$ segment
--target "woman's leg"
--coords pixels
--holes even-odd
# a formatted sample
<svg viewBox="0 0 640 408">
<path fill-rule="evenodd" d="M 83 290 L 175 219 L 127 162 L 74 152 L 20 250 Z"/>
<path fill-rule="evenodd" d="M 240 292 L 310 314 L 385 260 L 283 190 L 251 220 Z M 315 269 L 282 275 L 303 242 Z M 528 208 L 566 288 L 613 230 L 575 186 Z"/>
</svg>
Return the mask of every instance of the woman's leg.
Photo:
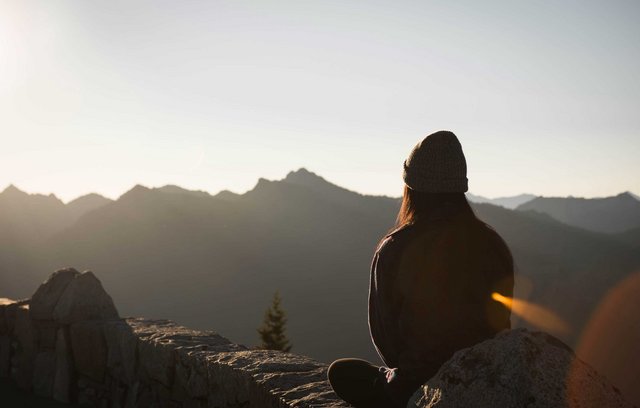
<svg viewBox="0 0 640 408">
<path fill-rule="evenodd" d="M 330 365 L 327 373 L 328 379 L 335 393 L 342 399 L 353 406 L 357 408 L 392 407 L 383 390 L 384 380 L 384 368 L 379 367 L 372 364 L 365 360 L 354 358 L 344 358 L 335 361 Z"/>
</svg>

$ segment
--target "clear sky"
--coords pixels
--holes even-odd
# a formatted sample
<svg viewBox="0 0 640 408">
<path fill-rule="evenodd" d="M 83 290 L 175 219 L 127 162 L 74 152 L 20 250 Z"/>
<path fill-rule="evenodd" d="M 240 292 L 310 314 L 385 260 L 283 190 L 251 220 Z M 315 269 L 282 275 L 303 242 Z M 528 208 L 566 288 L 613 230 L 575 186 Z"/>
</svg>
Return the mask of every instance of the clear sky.
<svg viewBox="0 0 640 408">
<path fill-rule="evenodd" d="M 0 190 L 11 183 L 28 192 L 54 193 L 66 201 L 84 193 L 98 192 L 114 199 L 137 183 L 152 186 L 172 184 L 215 192 L 225 188 L 240 193 L 252 188 L 260 177 L 277 179 L 302 166 L 340 185 L 364 193 L 400 196 L 402 163 L 415 143 L 434 130 L 449 129 L 457 133 L 467 157 L 471 192 L 491 197 L 526 192 L 543 195 L 606 196 L 629 190 L 640 194 L 640 1 L 398 1 L 296 0 L 252 1 L 126 1 L 1 0 L 0 11 Z"/>
</svg>

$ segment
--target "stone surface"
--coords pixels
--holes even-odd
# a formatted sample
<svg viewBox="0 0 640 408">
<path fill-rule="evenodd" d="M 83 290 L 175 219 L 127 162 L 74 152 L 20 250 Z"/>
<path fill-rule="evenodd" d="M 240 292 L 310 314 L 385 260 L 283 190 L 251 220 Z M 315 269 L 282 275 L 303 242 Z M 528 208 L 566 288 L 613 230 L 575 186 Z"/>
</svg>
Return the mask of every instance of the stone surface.
<svg viewBox="0 0 640 408">
<path fill-rule="evenodd" d="M 56 322 L 44 320 L 32 320 L 36 334 L 36 341 L 38 350 L 43 351 L 55 351 L 57 330 L 59 329 L 59 325 Z"/>
<path fill-rule="evenodd" d="M 107 368 L 111 376 L 125 383 L 133 383 L 136 378 L 136 374 L 137 346 L 138 340 L 131 326 L 124 321 L 110 321 L 104 323 L 104 333 L 107 346 Z"/>
<path fill-rule="evenodd" d="M 67 287 L 80 273 L 76 270 L 72 268 L 61 269 L 55 272 L 44 282 L 40 285 L 34 294 L 31 299 L 31 314 L 33 319 L 44 320 L 52 320 L 54 309 L 63 293 Z"/>
<path fill-rule="evenodd" d="M 107 348 L 103 332 L 104 323 L 100 321 L 84 321 L 70 325 L 69 332 L 74 365 L 78 373 L 82 374 L 97 382 L 103 382 L 107 366 Z"/>
<path fill-rule="evenodd" d="M 68 337 L 64 328 L 58 329 L 56 345 L 56 366 L 53 389 L 53 398 L 58 401 L 65 403 L 69 403 L 73 372 L 73 365 L 71 360 Z"/>
<path fill-rule="evenodd" d="M 578 359 L 570 348 L 556 338 L 542 332 L 531 332 L 525 329 L 500 332 L 495 338 L 458 352 L 442 366 L 438 373 L 417 391 L 409 402 L 408 407 L 433 408 L 464 407 L 494 407 L 565 408 L 632 407 L 621 394 L 590 366 Z"/>
<path fill-rule="evenodd" d="M 35 357 L 36 355 L 36 332 L 29 315 L 29 306 L 25 304 L 18 306 L 15 312 L 15 324 L 13 330 L 13 334 L 18 346 L 14 360 L 16 365 L 12 370 L 12 376 L 18 386 L 25 390 L 31 390 Z"/>
<path fill-rule="evenodd" d="M 128 321 L 139 340 L 140 368 L 145 377 L 158 381 L 167 387 L 172 387 L 175 373 L 175 366 L 177 359 L 176 350 L 186 348 L 213 350 L 217 349 L 227 350 L 239 347 L 223 337 L 212 332 L 192 330 L 178 325 L 170 321 L 162 320 L 129 319 Z"/>
<path fill-rule="evenodd" d="M 7 304 L 4 309 L 4 316 L 7 328 L 8 334 L 12 334 L 15 326 L 15 321 L 17 310 L 22 306 L 28 304 L 28 301 L 17 301 Z"/>
<path fill-rule="evenodd" d="M 0 298 L 0 335 L 5 335 L 9 334 L 9 330 L 8 325 L 6 318 L 6 309 L 12 304 L 16 302 L 12 300 L 7 298 Z"/>
<path fill-rule="evenodd" d="M 33 390 L 36 395 L 51 398 L 52 396 L 56 367 L 56 357 L 55 352 L 49 351 L 45 351 L 43 352 L 39 352 L 36 356 L 34 364 L 33 381 Z"/>
<path fill-rule="evenodd" d="M 9 336 L 5 335 L 0 335 L 0 378 L 8 378 L 10 373 L 11 349 L 11 342 Z"/>
<path fill-rule="evenodd" d="M 285 406 L 344 407 L 349 406 L 338 399 L 331 389 L 326 379 L 326 366 L 304 356 L 268 350 L 250 350 L 248 351 L 227 352 L 211 354 L 207 357 L 210 385 L 210 400 L 225 400 L 238 404 L 247 404 L 251 406 Z"/>
<path fill-rule="evenodd" d="M 33 318 L 28 301 L 0 303 L 0 324 L 4 334 L 0 334 L 0 374 L 12 372 L 24 388 L 32 387 L 35 393 L 66 403 L 83 403 L 98 407 L 239 407 L 253 406 L 269 408 L 306 407 L 346 407 L 331 390 L 326 380 L 326 366 L 304 356 L 265 350 L 250 350 L 210 331 L 196 331 L 178 325 L 168 320 L 120 319 L 111 299 L 91 272 L 80 274 L 73 270 L 57 271 L 35 294 L 36 318 Z"/>
<path fill-rule="evenodd" d="M 100 282 L 91 271 L 87 271 L 75 277 L 65 288 L 56 305 L 53 311 L 53 319 L 58 322 L 64 324 L 70 324 L 81 321 L 88 320 L 100 320 L 115 319 L 120 318 L 111 298 L 105 291 Z"/>
</svg>

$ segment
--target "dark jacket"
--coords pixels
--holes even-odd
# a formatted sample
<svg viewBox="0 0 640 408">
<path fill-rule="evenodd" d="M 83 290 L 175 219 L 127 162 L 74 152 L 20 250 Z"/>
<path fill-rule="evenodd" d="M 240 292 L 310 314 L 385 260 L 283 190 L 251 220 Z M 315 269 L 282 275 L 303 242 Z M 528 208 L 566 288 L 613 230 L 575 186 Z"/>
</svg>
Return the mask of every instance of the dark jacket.
<svg viewBox="0 0 640 408">
<path fill-rule="evenodd" d="M 387 366 L 394 369 L 387 373 L 386 391 L 398 401 L 405 403 L 415 389 L 435 374 L 441 365 L 457 351 L 492 337 L 501 330 L 510 328 L 510 311 L 491 297 L 493 291 L 509 297 L 513 295 L 513 262 L 506 244 L 494 230 L 469 213 L 449 219 L 432 219 L 422 224 L 408 224 L 385 236 L 378 246 L 372 260 L 369 299 L 369 326 L 372 339 L 379 354 Z"/>
</svg>

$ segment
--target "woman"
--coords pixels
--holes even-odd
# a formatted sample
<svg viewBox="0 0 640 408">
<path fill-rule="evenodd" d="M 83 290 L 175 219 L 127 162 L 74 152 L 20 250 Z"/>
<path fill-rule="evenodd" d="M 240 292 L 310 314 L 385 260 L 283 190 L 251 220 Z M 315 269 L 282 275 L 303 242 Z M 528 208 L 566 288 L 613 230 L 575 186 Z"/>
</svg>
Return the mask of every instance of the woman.
<svg viewBox="0 0 640 408">
<path fill-rule="evenodd" d="M 328 378 L 334 391 L 347 402 L 356 407 L 404 407 L 417 388 L 435 374 L 441 365 L 457 351 L 492 337 L 499 331 L 510 328 L 510 311 L 491 297 L 494 291 L 511 298 L 513 291 L 513 261 L 508 247 L 494 230 L 476 217 L 464 194 L 467 190 L 466 163 L 460 143 L 452 132 L 440 131 L 428 136 L 415 146 L 404 165 L 404 194 L 396 225 L 378 244 L 372 261 L 369 295 L 369 326 L 372 339 L 378 353 L 387 366 L 378 367 L 362 359 L 341 359 L 333 362 L 328 371 Z"/>
</svg>

